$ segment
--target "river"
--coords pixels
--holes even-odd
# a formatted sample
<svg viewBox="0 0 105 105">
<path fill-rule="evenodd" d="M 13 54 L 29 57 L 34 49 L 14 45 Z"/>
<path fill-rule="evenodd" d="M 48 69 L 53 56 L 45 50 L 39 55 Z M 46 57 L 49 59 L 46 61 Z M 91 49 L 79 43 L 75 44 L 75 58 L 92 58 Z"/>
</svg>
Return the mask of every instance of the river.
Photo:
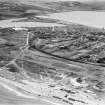
<svg viewBox="0 0 105 105">
<path fill-rule="evenodd" d="M 40 17 L 53 19 L 57 19 L 65 21 L 70 22 L 81 24 L 94 27 L 101 28 L 105 28 L 105 19 L 104 21 L 105 17 L 105 12 L 103 11 L 104 12 L 96 11 L 75 11 L 71 12 L 67 12 L 57 13 L 50 14 L 46 16 L 37 16 Z"/>
<path fill-rule="evenodd" d="M 26 22 L 28 21 L 24 22 L 15 22 L 21 20 L 22 19 L 26 19 L 24 18 L 18 18 L 20 19 L 16 18 L 18 19 L 14 19 L 2 20 L 0 22 L 0 27 L 2 28 L 15 27 L 49 27 L 53 26 L 51 27 L 56 26 L 64 26 L 64 25 L 56 23 L 51 23 L 37 22 Z"/>
<path fill-rule="evenodd" d="M 101 28 L 105 28 L 105 19 L 104 21 L 105 17 L 105 12 L 103 11 L 104 12 L 96 11 L 98 12 L 94 11 L 72 11 L 74 12 L 69 12 L 55 13 L 49 14 L 45 16 L 38 16 L 36 17 L 48 18 L 52 19 L 56 19 L 64 21 L 69 22 L 80 24 L 81 24 L 93 27 Z M 61 24 L 55 23 L 49 23 L 33 22 L 15 22 L 22 19 L 20 18 L 21 19 L 17 19 L 1 20 L 0 23 L 0 27 L 40 27 L 55 26 L 62 26 Z"/>
</svg>

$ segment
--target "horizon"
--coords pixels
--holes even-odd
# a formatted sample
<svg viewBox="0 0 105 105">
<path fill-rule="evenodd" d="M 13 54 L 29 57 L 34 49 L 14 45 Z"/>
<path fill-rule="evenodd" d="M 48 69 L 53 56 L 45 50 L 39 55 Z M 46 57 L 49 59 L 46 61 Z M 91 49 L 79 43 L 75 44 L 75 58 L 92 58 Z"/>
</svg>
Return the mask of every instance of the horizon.
<svg viewBox="0 0 105 105">
<path fill-rule="evenodd" d="M 42 2 L 40 1 L 45 2 L 43 1 L 47 2 L 51 2 L 62 1 L 62 2 L 65 1 L 71 1 L 84 2 L 101 2 L 105 1 L 105 0 L 20 0 L 22 1 L 18 0 L 15 0 L 16 3 L 17 1 L 20 2 L 25 2 L 23 1 L 28 2 L 36 2 L 34 1 L 38 2 Z M 9 1 L 14 2 L 14 0 L 0 0 L 1 1 Z"/>
<path fill-rule="evenodd" d="M 74 1 L 85 2 L 89 2 L 87 1 L 92 2 L 100 2 L 105 1 L 105 0 L 35 0 L 37 1 L 48 1 L 48 2 L 52 1 L 50 2 L 55 1 Z M 34 1 L 34 0 L 33 0 L 33 1 Z"/>
</svg>

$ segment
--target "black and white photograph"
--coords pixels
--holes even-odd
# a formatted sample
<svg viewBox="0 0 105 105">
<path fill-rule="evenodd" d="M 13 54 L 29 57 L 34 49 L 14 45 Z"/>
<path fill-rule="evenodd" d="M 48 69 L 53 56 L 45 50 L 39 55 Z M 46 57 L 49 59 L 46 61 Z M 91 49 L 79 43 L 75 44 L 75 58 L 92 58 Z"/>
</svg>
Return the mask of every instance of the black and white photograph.
<svg viewBox="0 0 105 105">
<path fill-rule="evenodd" d="M 0 105 L 105 105 L 105 0 L 0 0 Z"/>
</svg>

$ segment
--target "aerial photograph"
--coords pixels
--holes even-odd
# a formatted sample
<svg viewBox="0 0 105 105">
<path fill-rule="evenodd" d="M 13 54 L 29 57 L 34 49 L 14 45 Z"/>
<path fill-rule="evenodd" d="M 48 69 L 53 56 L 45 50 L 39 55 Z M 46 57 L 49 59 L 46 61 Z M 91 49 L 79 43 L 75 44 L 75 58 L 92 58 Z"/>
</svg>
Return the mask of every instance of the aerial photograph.
<svg viewBox="0 0 105 105">
<path fill-rule="evenodd" d="M 105 105 L 105 0 L 0 0 L 0 105 Z"/>
</svg>

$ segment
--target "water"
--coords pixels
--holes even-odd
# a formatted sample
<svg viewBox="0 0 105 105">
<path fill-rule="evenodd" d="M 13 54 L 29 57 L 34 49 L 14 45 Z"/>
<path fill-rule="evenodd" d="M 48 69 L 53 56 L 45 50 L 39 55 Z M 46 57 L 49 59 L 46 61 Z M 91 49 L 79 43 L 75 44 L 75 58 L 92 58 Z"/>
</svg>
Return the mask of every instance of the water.
<svg viewBox="0 0 105 105">
<path fill-rule="evenodd" d="M 69 22 L 77 23 L 85 25 L 99 28 L 103 28 L 104 27 L 105 29 L 105 12 L 101 12 L 97 11 L 99 12 L 91 11 L 74 11 L 72 12 L 68 12 L 56 13 L 50 14 L 47 16 L 42 16 L 40 17 L 46 18 L 57 19 Z"/>
<path fill-rule="evenodd" d="M 15 22 L 20 20 L 24 18 L 19 18 L 21 19 L 15 19 L 1 20 L 0 23 L 0 27 L 4 28 L 11 27 L 47 27 L 60 26 L 64 26 L 62 24 L 52 23 L 45 23 L 41 22 L 43 23 L 39 22 Z"/>
<path fill-rule="evenodd" d="M 91 11 L 72 11 L 74 12 L 69 12 L 55 13 L 49 14 L 45 16 L 36 16 L 39 17 L 46 18 L 55 19 L 62 20 L 64 21 L 76 23 L 85 25 L 99 28 L 105 28 L 105 12 L 103 12 L 105 11 L 101 12 L 97 11 L 99 12 Z M 14 22 L 20 20 L 18 19 L 10 19 L 8 20 L 4 20 L 0 21 L 0 27 L 41 27 L 56 26 L 62 26 L 61 24 L 53 23 L 49 23 L 33 22 Z"/>
</svg>

